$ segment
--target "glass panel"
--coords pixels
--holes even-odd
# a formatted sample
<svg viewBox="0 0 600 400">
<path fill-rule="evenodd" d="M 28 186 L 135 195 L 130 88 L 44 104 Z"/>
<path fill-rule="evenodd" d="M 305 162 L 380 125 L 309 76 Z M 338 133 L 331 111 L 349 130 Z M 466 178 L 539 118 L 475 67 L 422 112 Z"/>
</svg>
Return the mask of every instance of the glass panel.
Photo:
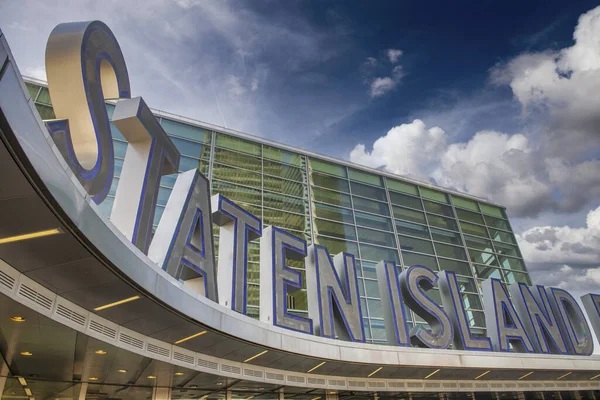
<svg viewBox="0 0 600 400">
<path fill-rule="evenodd" d="M 449 231 L 444 230 L 436 228 L 432 228 L 430 229 L 433 240 L 459 245 L 462 245 L 461 239 L 459 234 L 455 232 Z"/>
<path fill-rule="evenodd" d="M 287 213 L 277 210 L 271 210 L 264 208 L 263 211 L 263 223 L 266 225 L 273 225 L 278 227 L 302 231 L 306 229 L 308 223 L 307 219 L 304 215 L 300 215 Z"/>
<path fill-rule="evenodd" d="M 108 193 L 108 196 L 114 197 L 115 196 L 118 185 L 119 179 L 114 177 L 111 183 L 111 186 Z"/>
<path fill-rule="evenodd" d="M 393 229 L 391 219 L 370 214 L 365 214 L 358 211 L 355 211 L 356 224 L 359 225 L 376 229 L 383 230 L 392 231 Z"/>
<path fill-rule="evenodd" d="M 451 195 L 455 207 L 459 207 L 473 211 L 479 212 L 479 208 L 476 202 L 472 200 L 461 197 L 455 196 L 456 195 Z"/>
<path fill-rule="evenodd" d="M 353 180 L 378 186 L 383 187 L 383 184 L 381 176 L 362 171 L 349 168 L 349 178 Z"/>
<path fill-rule="evenodd" d="M 423 203 L 426 211 L 432 212 L 438 214 L 444 215 L 450 217 L 454 217 L 452 210 L 453 209 L 449 206 L 436 203 L 430 201 L 424 200 Z"/>
<path fill-rule="evenodd" d="M 255 204 L 261 206 L 261 191 L 259 190 L 239 186 L 216 180 L 212 180 L 212 188 L 213 194 L 221 194 L 231 200 L 238 202 Z M 242 204 L 237 204 L 244 207 Z"/>
<path fill-rule="evenodd" d="M 491 253 L 491 249 L 487 251 L 482 250 L 468 249 L 470 258 L 472 262 L 488 265 L 499 266 L 496 257 Z"/>
<path fill-rule="evenodd" d="M 291 212 L 305 214 L 306 200 L 301 199 L 287 196 L 279 194 L 264 192 L 263 205 L 266 207 L 279 209 Z"/>
<path fill-rule="evenodd" d="M 157 205 L 153 221 L 153 225 L 158 225 L 159 223 L 165 208 Z"/>
<path fill-rule="evenodd" d="M 345 180 L 329 176 L 314 173 L 310 176 L 314 185 L 323 187 L 329 189 L 345 192 L 349 192 L 349 183 Z"/>
<path fill-rule="evenodd" d="M 491 238 L 495 241 L 501 241 L 503 242 L 512 244 L 516 244 L 515 238 L 514 237 L 511 233 L 498 230 L 491 228 L 489 228 Z"/>
<path fill-rule="evenodd" d="M 417 209 L 422 209 L 421 199 L 393 192 L 389 192 L 391 202 L 394 204 Z"/>
<path fill-rule="evenodd" d="M 335 255 L 341 252 L 346 252 L 352 254 L 358 258 L 358 247 L 356 243 L 352 242 L 344 241 L 337 239 L 329 238 L 318 236 L 316 238 L 316 242 L 321 245 L 326 247 L 331 255 Z"/>
<path fill-rule="evenodd" d="M 215 144 L 219 147 L 237 151 L 239 152 L 251 154 L 260 157 L 261 153 L 261 145 L 258 143 L 243 139 L 219 133 L 216 134 Z"/>
<path fill-rule="evenodd" d="M 382 260 L 388 260 L 399 264 L 399 259 L 398 254 L 396 250 L 359 243 L 360 250 L 361 256 L 364 259 L 370 260 L 378 262 Z"/>
<path fill-rule="evenodd" d="M 389 190 L 395 190 L 400 192 L 407 193 L 413 195 L 418 196 L 418 191 L 416 186 L 411 184 L 390 179 L 391 178 L 386 178 L 387 186 Z"/>
<path fill-rule="evenodd" d="M 365 261 L 361 261 L 359 262 L 363 265 L 362 266 L 363 273 L 365 277 L 370 278 L 377 279 L 376 270 L 376 263 L 372 262 Z"/>
<path fill-rule="evenodd" d="M 484 224 L 484 222 L 483 218 L 481 214 L 468 211 L 459 209 L 456 209 L 457 217 L 461 220 L 463 220 L 479 224 Z"/>
<path fill-rule="evenodd" d="M 166 132 L 171 135 L 175 135 L 181 137 L 186 138 L 205 143 L 211 143 L 211 132 L 200 128 L 162 118 L 161 125 Z"/>
<path fill-rule="evenodd" d="M 451 260 L 443 258 L 437 258 L 440 266 L 440 270 L 449 270 L 453 271 L 458 274 L 469 276 L 472 276 L 472 272 L 468 263 L 459 261 Z M 461 278 L 457 277 L 460 283 Z"/>
<path fill-rule="evenodd" d="M 215 157 L 214 161 L 220 163 L 242 168 L 254 171 L 260 173 L 262 169 L 262 163 L 260 158 L 245 155 L 222 149 L 216 148 L 214 156 Z"/>
<path fill-rule="evenodd" d="M 378 283 L 376 280 L 372 280 L 366 279 L 364 281 L 366 293 L 367 296 L 376 298 L 380 298 Z"/>
<path fill-rule="evenodd" d="M 114 163 L 114 175 L 115 177 L 119 177 L 121 173 L 124 160 L 123 159 L 115 158 Z"/>
<path fill-rule="evenodd" d="M 480 203 L 479 202 L 481 211 L 485 214 L 491 215 L 496 217 L 505 218 L 503 211 L 499 208 L 495 206 L 490 205 L 488 204 Z"/>
<path fill-rule="evenodd" d="M 282 179 L 267 176 L 263 176 L 263 189 L 281 193 L 282 193 L 299 197 L 303 197 L 305 189 L 301 183 L 294 182 Z"/>
<path fill-rule="evenodd" d="M 371 317 L 379 318 L 383 318 L 383 314 L 382 309 L 381 300 L 367 299 L 370 316 Z M 371 324 L 373 325 L 373 320 L 371 320 Z"/>
<path fill-rule="evenodd" d="M 127 142 L 117 141 L 113 140 L 113 144 L 114 152 L 115 157 L 124 158 L 125 156 L 126 151 L 127 147 Z"/>
<path fill-rule="evenodd" d="M 55 114 L 52 107 L 50 107 L 39 104 L 36 103 L 36 108 L 42 120 L 46 120 L 55 119 Z"/>
<path fill-rule="evenodd" d="M 358 233 L 358 237 L 361 242 L 367 242 L 384 246 L 392 247 L 396 247 L 395 239 L 393 233 L 382 232 L 359 227 L 357 229 Z M 364 259 L 364 253 L 363 256 Z"/>
<path fill-rule="evenodd" d="M 333 175 L 340 177 L 347 177 L 346 168 L 345 166 L 335 164 L 331 163 L 321 160 L 310 158 L 309 160 L 312 171 L 317 171 Z"/>
<path fill-rule="evenodd" d="M 253 172 L 235 168 L 215 163 L 214 162 L 213 169 L 213 178 L 252 187 L 259 189 L 261 188 L 261 181 L 262 179 L 260 174 Z"/>
<path fill-rule="evenodd" d="M 399 240 L 401 249 L 404 250 L 412 251 L 434 255 L 433 247 L 431 241 L 428 241 L 399 235 Z"/>
<path fill-rule="evenodd" d="M 507 221 L 505 220 L 492 217 L 486 215 L 485 217 L 485 221 L 488 226 L 491 227 L 509 231 L 511 230 L 509 226 Z"/>
<path fill-rule="evenodd" d="M 381 200 L 379 201 L 387 202 L 386 195 L 384 189 L 381 189 L 366 185 L 354 182 L 351 183 L 352 194 L 376 200 Z"/>
<path fill-rule="evenodd" d="M 40 87 L 29 83 L 25 82 L 25 84 L 29 94 L 33 101 L 37 100 L 36 99 L 36 97 L 40 89 Z"/>
<path fill-rule="evenodd" d="M 289 296 L 293 298 L 294 308 L 292 309 L 297 310 L 307 310 L 308 305 L 307 302 L 307 293 L 305 290 L 301 290 L 289 294 Z"/>
<path fill-rule="evenodd" d="M 495 241 L 494 246 L 495 249 L 498 254 L 512 256 L 517 257 L 521 257 L 521 255 L 517 246 L 514 246 L 506 244 L 500 242 L 496 242 Z"/>
<path fill-rule="evenodd" d="M 447 195 L 441 192 L 431 189 L 423 187 L 419 187 L 419 191 L 420 191 L 422 197 L 425 198 L 436 201 L 446 203 L 448 203 L 448 200 Z"/>
<path fill-rule="evenodd" d="M 477 287 L 473 279 L 462 276 L 456 276 L 459 287 L 460 292 L 471 292 L 476 293 L 478 292 Z M 440 260 L 440 265 L 442 264 L 442 260 Z M 441 269 L 443 269 L 442 266 Z"/>
<path fill-rule="evenodd" d="M 487 279 L 491 278 L 502 279 L 503 281 L 503 277 L 500 269 L 496 268 L 483 266 L 479 265 L 473 265 L 475 266 L 476 276 L 481 279 Z"/>
<path fill-rule="evenodd" d="M 259 285 L 249 283 L 246 287 L 247 287 L 247 304 L 249 305 L 253 305 L 257 306 L 259 305 L 260 293 L 260 289 Z"/>
<path fill-rule="evenodd" d="M 351 210 L 349 210 L 324 204 L 314 203 L 315 211 L 315 215 L 318 217 L 346 223 L 354 223 L 354 219 Z"/>
<path fill-rule="evenodd" d="M 170 196 L 171 192 L 171 189 L 167 188 L 162 188 L 162 186 L 159 190 L 158 194 L 157 203 L 159 205 L 166 205 Z"/>
<path fill-rule="evenodd" d="M 313 196 L 315 201 L 317 201 L 350 208 L 352 207 L 350 196 L 345 194 L 320 188 L 314 187 L 312 190 Z"/>
<path fill-rule="evenodd" d="M 508 283 L 511 284 L 519 282 L 524 283 L 530 286 L 531 284 L 530 278 L 529 278 L 528 274 L 515 272 L 513 271 L 504 271 Z"/>
<path fill-rule="evenodd" d="M 420 237 L 430 239 L 429 231 L 427 227 L 425 226 L 411 223 L 402 221 L 396 221 L 396 226 L 398 234 L 403 234 Z"/>
<path fill-rule="evenodd" d="M 36 102 L 41 103 L 48 105 L 52 105 L 51 100 L 49 93 L 48 88 L 44 87 L 42 87 L 36 100 Z"/>
<path fill-rule="evenodd" d="M 463 232 L 463 233 L 468 234 L 474 235 L 486 238 L 488 237 L 487 232 L 485 227 L 471 224 L 460 221 L 459 222 L 460 226 Z"/>
<path fill-rule="evenodd" d="M 336 237 L 344 239 L 356 240 L 356 233 L 354 225 L 348 225 L 319 219 L 315 219 L 315 235 L 323 235 Z"/>
<path fill-rule="evenodd" d="M 199 164 L 203 163 L 203 161 L 200 161 L 197 159 L 184 156 L 181 156 L 180 161 L 179 167 L 179 171 L 183 172 L 199 168 Z M 208 161 L 204 161 L 204 163 L 208 166 Z"/>
<path fill-rule="evenodd" d="M 448 257 L 450 258 L 461 259 L 466 260 L 466 255 L 464 251 L 461 247 L 438 243 L 434 243 L 435 249 L 438 256 Z"/>
<path fill-rule="evenodd" d="M 429 224 L 430 225 L 435 226 L 446 229 L 453 230 L 457 230 L 457 228 L 455 220 L 453 219 L 448 218 L 434 215 L 427 213 L 427 217 Z"/>
<path fill-rule="evenodd" d="M 293 165 L 301 167 L 302 163 L 302 155 L 284 150 L 273 147 L 267 145 L 263 145 L 263 158 L 275 161 Z"/>
<path fill-rule="evenodd" d="M 500 263 L 503 268 L 526 272 L 526 269 L 524 264 L 522 260 L 514 258 L 502 256 L 500 256 Z"/>
<path fill-rule="evenodd" d="M 476 237 L 465 235 L 464 236 L 467 247 L 471 247 L 476 249 L 492 251 L 492 248 L 491 241 L 487 239 Z"/>
<path fill-rule="evenodd" d="M 426 223 L 424 214 L 421 212 L 396 206 L 393 206 L 394 217 L 398 219 L 410 221 L 417 222 L 425 224 Z"/>
<path fill-rule="evenodd" d="M 423 255 L 402 251 L 402 256 L 405 269 L 414 265 L 421 265 L 429 268 L 435 271 L 438 271 L 437 263 L 434 257 L 430 256 Z"/>
<path fill-rule="evenodd" d="M 469 310 L 468 312 L 467 310 L 467 317 L 469 320 L 469 325 L 472 326 L 485 327 L 485 316 L 483 312 L 479 311 L 473 311 Z"/>
<path fill-rule="evenodd" d="M 354 209 L 387 216 L 389 215 L 389 208 L 387 203 L 384 203 L 361 198 L 353 197 Z"/>
<path fill-rule="evenodd" d="M 271 161 L 263 160 L 263 172 L 266 174 L 283 178 L 300 182 L 304 181 L 303 175 L 301 169 L 283 164 L 276 163 Z"/>
</svg>

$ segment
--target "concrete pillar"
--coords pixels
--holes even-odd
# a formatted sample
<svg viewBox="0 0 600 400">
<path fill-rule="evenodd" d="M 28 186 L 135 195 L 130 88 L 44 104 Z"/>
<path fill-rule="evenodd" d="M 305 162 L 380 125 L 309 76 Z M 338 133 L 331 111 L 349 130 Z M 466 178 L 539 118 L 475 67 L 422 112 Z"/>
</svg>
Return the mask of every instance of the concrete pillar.
<svg viewBox="0 0 600 400">
<path fill-rule="evenodd" d="M 81 384 L 80 391 L 78 399 L 81 400 L 86 400 L 86 398 L 88 387 L 88 383 L 86 382 L 82 383 Z"/>
<path fill-rule="evenodd" d="M 153 390 L 152 396 L 152 400 L 171 400 L 171 388 L 169 387 L 154 387 Z"/>
</svg>

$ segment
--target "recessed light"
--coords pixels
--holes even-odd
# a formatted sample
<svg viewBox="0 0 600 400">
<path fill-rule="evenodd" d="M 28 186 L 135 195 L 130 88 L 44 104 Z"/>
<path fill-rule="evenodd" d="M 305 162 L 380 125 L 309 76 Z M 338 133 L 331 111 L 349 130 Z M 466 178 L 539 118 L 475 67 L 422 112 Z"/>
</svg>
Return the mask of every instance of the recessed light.
<svg viewBox="0 0 600 400">
<path fill-rule="evenodd" d="M 220 386 L 224 384 L 222 382 L 218 382 L 217 385 Z"/>
<path fill-rule="evenodd" d="M 96 350 L 95 353 L 95 354 L 100 355 L 106 355 L 107 353 L 106 351 L 99 349 L 100 350 Z"/>
<path fill-rule="evenodd" d="M 310 370 L 307 371 L 307 373 L 310 373 L 317 369 L 326 363 L 325 361 L 324 361 L 310 369 Z"/>
<path fill-rule="evenodd" d="M 14 322 L 18 322 L 19 323 L 24 322 L 27 320 L 23 317 L 19 316 L 14 316 L 10 317 L 10 320 Z"/>
<path fill-rule="evenodd" d="M 187 337 L 181 339 L 176 341 L 174 344 L 179 344 L 192 339 L 198 337 L 207 333 L 207 331 L 202 331 L 200 332 Z"/>
<path fill-rule="evenodd" d="M 125 373 L 128 371 L 124 369 L 119 369 L 118 372 L 121 373 Z"/>
<path fill-rule="evenodd" d="M 27 382 L 25 378 L 21 377 L 16 378 L 18 379 L 19 383 L 23 386 L 27 386 Z"/>
<path fill-rule="evenodd" d="M 380 367 L 378 368 L 369 374 L 367 377 L 370 377 L 374 375 L 381 370 L 382 370 L 383 367 Z"/>
<path fill-rule="evenodd" d="M 32 396 L 32 392 L 30 388 L 26 387 L 25 389 L 24 387 L 24 390 L 28 397 L 29 396 L 31 397 Z"/>
<path fill-rule="evenodd" d="M 134 296 L 124 299 L 111 303 L 101 306 L 94 308 L 94 311 L 100 311 L 106 309 L 123 304 L 136 300 L 140 298 L 140 296 Z"/>
<path fill-rule="evenodd" d="M 534 371 L 532 371 L 530 372 L 525 374 L 519 378 L 517 379 L 520 380 L 521 380 L 525 378 L 534 373 Z"/>
<path fill-rule="evenodd" d="M 192 389 L 194 389 L 198 388 L 198 385 L 190 385 L 189 387 Z"/>
<path fill-rule="evenodd" d="M 476 377 L 475 380 L 477 380 L 491 372 L 491 370 L 487 370 L 489 371 L 486 371 Z"/>
<path fill-rule="evenodd" d="M 31 239 L 58 234 L 62 233 L 59 229 L 55 228 L 56 229 L 52 229 L 41 231 L 25 234 L 7 237 L 0 239 L 0 244 L 2 244 Z"/>
<path fill-rule="evenodd" d="M 185 374 L 182 372 L 175 372 L 175 375 L 178 376 L 182 376 Z"/>
<path fill-rule="evenodd" d="M 30 352 L 27 351 L 19 353 L 23 356 L 30 356 L 34 355 Z"/>
<path fill-rule="evenodd" d="M 424 379 L 427 379 L 434 375 L 440 371 L 440 369 L 438 369 L 434 371 L 426 376 Z"/>
<path fill-rule="evenodd" d="M 572 374 L 572 372 L 567 372 L 567 373 L 557 378 L 557 380 L 559 380 L 563 378 Z"/>
<path fill-rule="evenodd" d="M 89 377 L 88 380 L 91 381 L 96 381 L 99 379 L 96 377 Z"/>
<path fill-rule="evenodd" d="M 156 379 L 156 376 L 152 375 L 147 376 L 148 379 Z"/>
<path fill-rule="evenodd" d="M 268 351 L 269 350 L 265 350 L 245 360 L 244 363 L 251 361 L 267 353 Z"/>
</svg>

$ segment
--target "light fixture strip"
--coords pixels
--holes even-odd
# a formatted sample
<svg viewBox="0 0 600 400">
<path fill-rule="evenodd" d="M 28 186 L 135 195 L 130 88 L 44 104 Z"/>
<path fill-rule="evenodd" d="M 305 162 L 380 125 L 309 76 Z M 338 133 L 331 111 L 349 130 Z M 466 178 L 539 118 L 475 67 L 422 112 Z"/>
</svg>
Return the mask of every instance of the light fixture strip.
<svg viewBox="0 0 600 400">
<path fill-rule="evenodd" d="M 424 379 L 427 379 L 434 375 L 440 371 L 440 369 L 438 369 L 434 371 L 425 377 Z"/>
<path fill-rule="evenodd" d="M 484 372 L 475 378 L 475 380 L 476 380 L 486 375 L 491 372 L 491 370 L 487 370 L 489 371 Z"/>
<path fill-rule="evenodd" d="M 263 355 L 269 351 L 267 350 L 265 350 L 261 352 L 245 360 L 244 359 L 244 363 L 246 363 L 255 359 Z"/>
<path fill-rule="evenodd" d="M 32 393 L 30 388 L 26 387 L 24 389 L 25 393 L 29 396 L 32 396 Z"/>
<path fill-rule="evenodd" d="M 99 311 L 110 308 L 116 306 L 124 304 L 129 302 L 134 301 L 140 298 L 140 296 L 133 296 L 128 298 L 111 303 L 95 308 L 94 307 L 94 311 Z"/>
<path fill-rule="evenodd" d="M 378 368 L 369 374 L 367 377 L 370 377 L 374 375 L 378 372 L 384 368 L 382 367 L 380 367 Z"/>
<path fill-rule="evenodd" d="M 572 372 L 569 372 L 563 375 L 556 379 L 559 380 L 563 378 L 572 374 Z"/>
<path fill-rule="evenodd" d="M 62 233 L 60 229 L 55 228 L 53 229 L 45 230 L 31 233 L 13 236 L 2 238 L 0 240 L 0 244 L 4 244 L 9 243 L 36 238 L 53 235 Z"/>
<path fill-rule="evenodd" d="M 27 386 L 27 382 L 25 378 L 21 377 L 19 377 L 17 378 L 19 382 L 23 387 Z"/>
<path fill-rule="evenodd" d="M 198 337 L 207 333 L 207 331 L 203 331 L 198 333 L 197 333 L 187 337 L 179 340 L 174 343 L 175 344 L 179 344 L 192 339 Z"/>
<path fill-rule="evenodd" d="M 598 374 L 589 379 L 592 380 L 596 378 L 600 377 L 600 374 Z"/>
<path fill-rule="evenodd" d="M 517 379 L 520 380 L 521 380 L 529 376 L 535 372 L 533 371 L 530 372 L 524 375 Z"/>
<path fill-rule="evenodd" d="M 323 362 L 322 362 L 314 367 L 307 371 L 307 373 L 310 373 L 317 369 L 326 363 L 324 360 Z"/>
</svg>

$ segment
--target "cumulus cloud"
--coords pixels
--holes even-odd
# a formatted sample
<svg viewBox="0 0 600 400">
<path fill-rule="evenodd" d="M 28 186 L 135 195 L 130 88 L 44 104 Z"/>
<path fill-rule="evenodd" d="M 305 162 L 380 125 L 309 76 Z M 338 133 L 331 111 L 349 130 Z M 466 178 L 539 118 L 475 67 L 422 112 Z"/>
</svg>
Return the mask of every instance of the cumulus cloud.
<svg viewBox="0 0 600 400">
<path fill-rule="evenodd" d="M 402 50 L 396 49 L 389 49 L 387 50 L 387 54 L 389 61 L 393 64 L 395 64 L 403 53 Z"/>
</svg>

